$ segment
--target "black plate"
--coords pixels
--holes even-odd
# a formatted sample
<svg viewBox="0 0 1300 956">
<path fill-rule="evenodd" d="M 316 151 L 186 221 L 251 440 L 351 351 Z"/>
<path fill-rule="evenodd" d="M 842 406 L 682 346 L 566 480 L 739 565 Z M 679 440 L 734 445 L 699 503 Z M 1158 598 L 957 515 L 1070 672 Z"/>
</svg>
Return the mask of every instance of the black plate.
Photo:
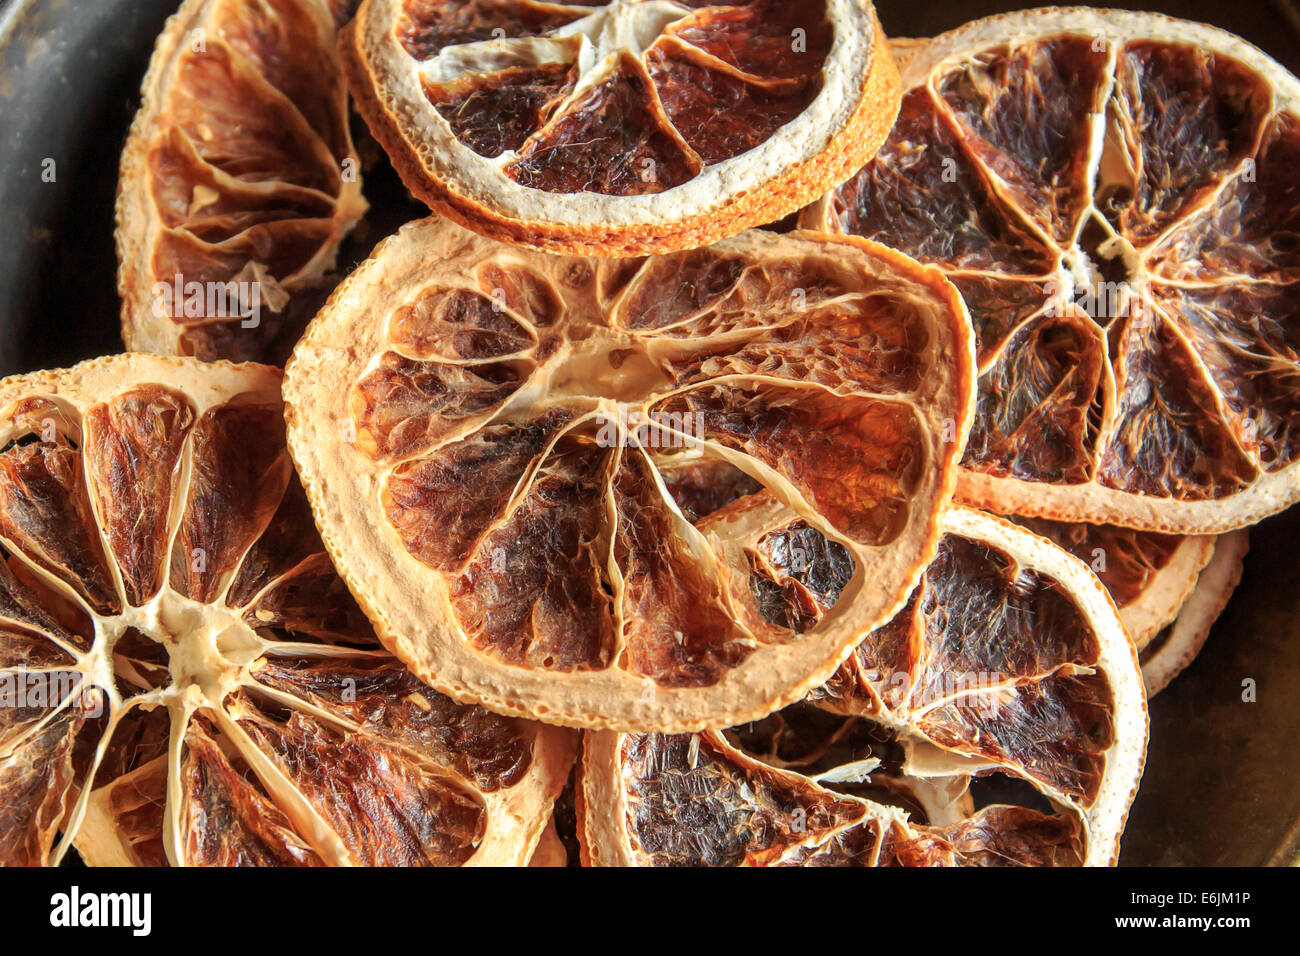
<svg viewBox="0 0 1300 956">
<path fill-rule="evenodd" d="M 112 217 L 119 157 L 154 41 L 179 0 L 4 0 L 0 10 L 0 203 L 4 215 L 0 248 L 0 375 L 59 366 L 120 349 Z M 1151 706 L 1152 730 L 1148 769 L 1130 820 L 1122 862 L 1130 864 L 1259 864 L 1300 862 L 1300 586 L 1300 507 L 1256 528 L 1243 582 L 1196 663 Z M 1291 0 L 1250 0 L 1236 3 L 1184 1 L 1136 6 L 1205 21 L 1239 33 L 1300 73 L 1300 16 Z M 876 0 L 886 31 L 893 36 L 930 36 L 968 20 L 1026 5 L 971 1 Z M 391 176 L 382 173 L 367 180 L 367 194 L 376 208 L 368 238 L 374 240 L 409 213 Z M 1243 701 L 1243 680 L 1256 682 L 1256 702 Z M 45 182 L 46 160 L 53 160 L 54 182 Z"/>
</svg>

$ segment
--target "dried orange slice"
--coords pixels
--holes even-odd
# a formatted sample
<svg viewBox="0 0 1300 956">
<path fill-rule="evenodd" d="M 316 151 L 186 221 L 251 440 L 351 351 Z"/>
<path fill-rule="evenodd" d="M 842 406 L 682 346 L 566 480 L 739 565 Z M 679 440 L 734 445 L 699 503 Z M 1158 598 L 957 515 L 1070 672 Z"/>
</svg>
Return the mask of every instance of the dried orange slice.
<svg viewBox="0 0 1300 956">
<path fill-rule="evenodd" d="M 344 5 L 320 0 L 187 0 L 161 34 L 143 88 L 143 99 L 122 158 L 117 211 L 117 237 L 123 333 L 128 349 L 215 359 L 281 361 L 328 293 L 339 244 L 364 213 L 358 161 L 349 133 L 347 88 L 336 50 L 336 29 L 331 10 L 345 16 Z"/>
<path fill-rule="evenodd" d="M 794 5 L 780 0 L 670 0 L 555 3 L 530 0 L 367 0 L 342 38 L 351 87 L 364 116 L 411 191 L 439 212 L 490 237 L 563 252 L 618 256 L 691 249 L 788 215 L 859 168 L 883 141 L 898 109 L 898 75 L 870 0 L 819 0 Z"/>
<path fill-rule="evenodd" d="M 976 421 L 964 456 L 958 498 L 995 511 L 1175 533 L 1221 532 L 1245 526 L 1300 499 L 1300 260 L 1295 239 L 1300 219 L 1293 169 L 1300 152 L 1300 81 L 1244 41 L 1212 28 L 1148 14 L 1076 9 L 1029 11 L 978 21 L 909 50 L 903 66 L 905 97 L 895 132 L 872 163 L 803 214 L 802 225 L 874 238 L 943 270 L 962 291 L 977 327 L 980 382 Z"/>
<path fill-rule="evenodd" d="M 375 642 L 371 628 L 330 565 L 285 451 L 278 369 L 135 354 L 5 380 L 0 387 L 0 689 L 0 864 L 59 862 L 72 844 L 93 865 L 524 864 L 530 858 L 573 761 L 571 733 L 456 703 L 419 682 Z"/>
<path fill-rule="evenodd" d="M 1082 562 L 1036 535 L 987 514 L 957 508 L 946 515 L 939 553 L 899 616 L 864 638 L 828 686 L 810 700 L 849 719 L 836 722 L 805 707 L 782 712 L 778 728 L 741 727 L 725 734 L 630 734 L 589 732 L 584 743 L 582 840 L 588 861 L 600 865 L 1107 865 L 1115 862 L 1127 813 L 1142 773 L 1147 736 L 1146 705 L 1136 653 L 1106 592 Z M 786 557 L 794 540 L 809 544 L 808 528 L 767 529 L 786 538 L 781 561 L 791 608 L 799 594 L 826 593 L 825 563 L 800 572 Z M 923 808 L 915 796 L 925 781 L 950 795 Z M 976 799 L 959 799 L 968 785 Z M 901 791 L 887 783 L 910 781 Z"/>
<path fill-rule="evenodd" d="M 638 261 L 565 257 L 527 252 L 433 219 L 406 226 L 342 285 L 296 347 L 285 384 L 290 445 L 327 547 L 389 648 L 439 690 L 502 711 L 575 726 L 692 729 L 751 719 L 797 699 L 826 678 L 862 632 L 893 611 L 933 553 L 972 396 L 970 337 L 959 295 L 937 275 L 898 254 L 862 240 L 751 232 L 704 249 Z M 815 628 L 763 621 L 764 592 L 751 589 L 751 556 L 737 547 L 754 515 L 700 532 L 688 515 L 749 492 L 749 486 L 773 490 L 772 510 L 797 516 L 846 548 L 853 568 L 842 598 Z"/>
</svg>

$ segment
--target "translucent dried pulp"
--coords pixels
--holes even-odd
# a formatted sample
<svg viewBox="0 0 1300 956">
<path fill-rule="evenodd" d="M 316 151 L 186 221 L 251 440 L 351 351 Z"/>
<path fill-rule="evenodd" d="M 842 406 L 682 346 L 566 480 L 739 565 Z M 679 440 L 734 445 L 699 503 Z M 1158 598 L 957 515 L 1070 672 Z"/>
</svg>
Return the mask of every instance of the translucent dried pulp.
<svg viewBox="0 0 1300 956">
<path fill-rule="evenodd" d="M 971 339 L 960 298 L 937 274 L 863 240 L 751 232 L 702 250 L 632 261 L 543 255 L 493 242 L 436 219 L 407 226 L 341 287 L 296 348 L 285 383 L 290 444 L 326 545 L 388 647 L 439 690 L 498 710 L 570 725 L 638 729 L 694 729 L 751 719 L 798 699 L 827 677 L 862 632 L 893 612 L 933 553 L 972 399 Z M 762 618 L 770 586 L 759 557 L 740 546 L 752 524 L 788 513 L 846 548 L 851 565 L 839 602 L 815 627 Z M 703 531 L 699 518 L 763 487 L 775 495 L 760 513 L 735 508 Z"/>
<path fill-rule="evenodd" d="M 281 362 L 336 281 L 328 277 L 341 241 L 365 212 L 358 159 L 349 135 L 347 88 L 337 51 L 335 14 L 346 17 L 345 5 L 317 0 L 187 0 L 161 35 L 143 87 L 143 101 L 122 158 L 117 229 L 124 341 L 129 349 L 203 358 Z"/>
<path fill-rule="evenodd" d="M 1294 172 L 1300 144 L 1300 81 L 1253 47 L 1220 30 L 1149 14 L 1076 8 L 1033 11 L 982 20 L 908 49 L 903 65 L 905 95 L 898 124 L 875 160 L 805 213 L 802 225 L 872 237 L 943 270 L 962 291 L 977 331 L 980 384 L 975 424 L 965 453 L 958 494 L 965 502 L 1003 512 L 1179 533 L 1203 533 L 1244 527 L 1300 498 L 1300 261 L 1297 257 L 1300 202 Z"/>
<path fill-rule="evenodd" d="M 589 732 L 583 747 L 581 834 L 585 859 L 595 865 L 1113 865 L 1127 813 L 1141 777 L 1147 738 L 1146 704 L 1137 657 L 1110 599 L 1086 566 L 1046 540 L 990 515 L 955 508 L 946 515 L 940 550 L 900 615 L 864 638 L 832 680 L 804 703 L 757 724 L 701 734 Z M 996 778 L 1019 786 L 992 791 L 1003 800 L 971 799 L 975 789 Z M 787 565 L 785 582 L 805 588 L 806 576 Z"/>
<path fill-rule="evenodd" d="M 285 450 L 278 369 L 142 355 L 126 355 L 0 382 L 0 694 L 0 864 L 57 863 L 73 843 L 91 865 L 524 864 L 533 852 L 570 768 L 574 741 L 568 733 L 454 702 L 418 681 L 382 648 L 324 553 Z"/>
<path fill-rule="evenodd" d="M 847 177 L 876 151 L 898 111 L 898 74 L 869 0 L 818 0 L 796 4 L 775 0 L 618 0 L 564 4 L 516 0 L 367 0 L 344 35 L 343 51 L 353 91 L 373 133 L 384 145 L 410 190 L 437 211 L 494 238 L 570 253 L 629 255 L 689 249 L 779 219 Z"/>
</svg>

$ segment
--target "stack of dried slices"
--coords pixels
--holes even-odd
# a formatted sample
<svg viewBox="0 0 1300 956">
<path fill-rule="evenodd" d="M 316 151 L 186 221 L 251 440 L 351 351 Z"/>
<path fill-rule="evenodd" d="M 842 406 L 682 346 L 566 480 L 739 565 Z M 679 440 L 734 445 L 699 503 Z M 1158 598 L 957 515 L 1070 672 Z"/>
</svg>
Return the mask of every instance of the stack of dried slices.
<svg viewBox="0 0 1300 956">
<path fill-rule="evenodd" d="M 0 713 L 0 861 L 123 864 L 1068 865 L 1114 863 L 1147 750 L 1147 700 L 1193 658 L 1240 576 L 1248 526 L 1300 498 L 1300 82 L 1254 48 L 1216 29 L 1137 13 L 1047 9 L 980 21 L 934 39 L 888 44 L 868 0 L 364 0 L 186 0 L 160 38 L 122 164 L 118 240 L 126 354 L 0 382 L 0 677 L 17 694 Z M 404 226 L 340 282 L 367 209 L 361 182 L 385 157 L 435 216 Z"/>
</svg>

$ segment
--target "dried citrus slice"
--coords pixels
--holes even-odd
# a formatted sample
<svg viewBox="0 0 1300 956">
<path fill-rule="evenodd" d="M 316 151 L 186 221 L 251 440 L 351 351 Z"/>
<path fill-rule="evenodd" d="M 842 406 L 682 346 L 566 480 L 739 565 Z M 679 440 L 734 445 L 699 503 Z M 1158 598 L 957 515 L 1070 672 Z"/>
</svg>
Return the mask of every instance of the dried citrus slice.
<svg viewBox="0 0 1300 956">
<path fill-rule="evenodd" d="M 279 371 L 272 368 L 135 354 L 7 380 L 0 384 L 0 688 L 0 724 L 0 863 L 33 864 L 60 861 L 72 844 L 94 865 L 524 864 L 539 839 L 572 761 L 572 734 L 457 703 L 419 682 L 375 641 L 371 628 L 330 565 L 284 447 Z"/>
<path fill-rule="evenodd" d="M 1219 532 L 1245 526 L 1300 499 L 1300 268 L 1295 239 L 1300 217 L 1293 167 L 1300 152 L 1300 82 L 1259 51 L 1223 31 L 1154 15 L 1078 9 L 1024 12 L 978 21 L 909 50 L 903 66 L 905 97 L 894 133 L 872 163 L 803 214 L 802 225 L 871 237 L 942 269 L 962 291 L 977 329 L 980 381 L 976 420 L 964 457 L 958 492 L 961 501 L 998 511 L 1175 533 Z"/>
<path fill-rule="evenodd" d="M 584 744 L 582 837 L 588 861 L 602 865 L 1105 865 L 1115 863 L 1126 815 L 1142 774 L 1147 736 L 1146 705 L 1136 653 L 1106 592 L 1084 564 L 1046 540 L 988 514 L 956 508 L 947 514 L 938 554 L 900 615 L 862 640 L 832 681 L 809 700 L 848 719 L 837 723 L 805 706 L 784 711 L 778 728 L 739 727 L 726 734 L 589 733 Z M 784 538 L 775 567 L 783 573 L 789 604 L 821 611 L 827 582 L 822 561 L 797 570 L 791 541 L 809 546 L 808 529 L 797 525 L 766 530 L 749 545 L 757 550 L 775 534 Z M 945 799 L 918 801 L 919 784 L 927 780 Z M 972 800 L 959 798 L 973 777 Z M 887 784 L 910 781 L 902 790 Z"/>
<path fill-rule="evenodd" d="M 555 3 L 538 0 L 367 0 L 343 36 L 343 53 L 352 88 L 362 112 L 409 188 L 438 212 L 494 238 L 570 253 L 625 255 L 686 250 L 786 216 L 859 168 L 883 141 L 898 109 L 898 75 L 870 0 L 821 0 L 796 4 L 775 0 L 669 0 Z"/>
<path fill-rule="evenodd" d="M 959 295 L 936 274 L 885 248 L 859 240 L 752 232 L 704 249 L 639 261 L 531 254 L 433 219 L 406 226 L 343 284 L 294 350 L 285 385 L 290 445 L 327 546 L 388 647 L 442 691 L 498 710 L 576 726 L 694 729 L 754 718 L 795 700 L 828 676 L 859 634 L 896 608 L 933 552 L 972 396 L 970 337 Z M 702 533 L 687 516 L 751 486 L 770 488 L 784 507 L 847 548 L 852 569 L 841 599 L 815 628 L 762 620 L 763 592 L 750 589 L 750 557 L 737 547 L 749 516 Z"/>
<path fill-rule="evenodd" d="M 357 158 L 349 133 L 346 83 L 336 49 L 336 29 L 331 9 L 345 16 L 345 5 L 317 0 L 186 0 L 160 37 L 143 88 L 143 99 L 122 158 L 117 215 L 123 336 L 129 349 L 213 359 L 281 361 L 329 291 L 338 245 L 365 211 Z"/>
</svg>

